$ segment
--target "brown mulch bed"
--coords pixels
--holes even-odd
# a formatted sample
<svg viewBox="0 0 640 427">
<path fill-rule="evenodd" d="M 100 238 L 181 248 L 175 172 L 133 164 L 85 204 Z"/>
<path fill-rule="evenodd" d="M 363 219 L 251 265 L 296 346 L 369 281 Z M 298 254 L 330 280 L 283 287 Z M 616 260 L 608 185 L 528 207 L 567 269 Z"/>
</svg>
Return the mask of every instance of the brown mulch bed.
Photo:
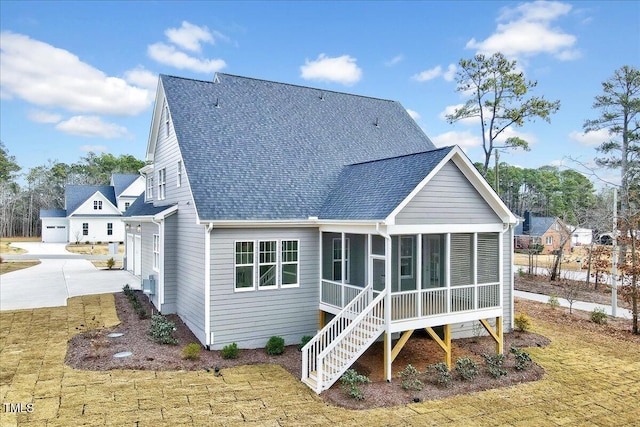
<svg viewBox="0 0 640 427">
<path fill-rule="evenodd" d="M 238 359 L 223 359 L 219 351 L 202 351 L 198 361 L 182 360 L 182 347 L 198 340 L 176 315 L 166 316 L 177 324 L 174 335 L 180 343 L 176 346 L 155 344 L 147 334 L 150 319 L 139 320 L 124 294 L 118 292 L 115 296 L 116 308 L 121 324 L 112 328 L 91 331 L 78 334 L 69 341 L 66 363 L 74 368 L 92 370 L 128 369 L 151 370 L 214 370 L 217 366 L 223 373 L 225 368 L 255 364 L 278 364 L 299 379 L 301 371 L 301 354 L 295 345 L 286 347 L 283 355 L 269 356 L 264 349 L 241 349 Z M 424 372 L 427 366 L 444 360 L 444 351 L 423 331 L 416 331 L 393 363 L 393 379 L 390 384 L 383 380 L 383 343 L 376 343 L 363 355 L 353 367 L 361 374 L 368 375 L 373 382 L 362 387 L 366 400 L 349 399 L 338 383 L 320 395 L 329 403 L 352 409 L 367 409 L 375 407 L 403 405 L 418 400 L 433 400 L 451 396 L 538 380 L 545 374 L 543 368 L 534 363 L 525 371 L 517 371 L 513 369 L 514 357 L 509 354 L 504 365 L 509 374 L 496 379 L 487 373 L 481 354 L 495 354 L 495 341 L 486 336 L 454 340 L 452 354 L 453 363 L 458 357 L 468 357 L 476 361 L 480 368 L 480 374 L 472 381 L 463 381 L 453 372 L 454 379 L 449 387 L 438 386 L 427 374 L 420 376 L 426 386 L 420 391 L 404 391 L 398 373 L 409 364 Z M 610 319 L 606 325 L 597 325 L 589 320 L 589 313 L 574 310 L 573 315 L 563 308 L 551 309 L 548 305 L 516 299 L 516 312 L 523 312 L 531 317 L 579 328 L 595 331 L 628 341 L 640 342 L 640 337 L 630 334 L 630 320 Z M 532 333 L 513 333 L 504 335 L 505 355 L 511 346 L 521 348 L 546 346 L 549 342 L 548 338 Z M 140 299 L 150 313 L 154 309 L 144 295 L 138 292 Z M 113 354 L 126 351 L 132 352 L 131 357 L 113 358 Z M 107 338 L 110 332 L 121 332 L 124 336 L 117 338 Z"/>
</svg>

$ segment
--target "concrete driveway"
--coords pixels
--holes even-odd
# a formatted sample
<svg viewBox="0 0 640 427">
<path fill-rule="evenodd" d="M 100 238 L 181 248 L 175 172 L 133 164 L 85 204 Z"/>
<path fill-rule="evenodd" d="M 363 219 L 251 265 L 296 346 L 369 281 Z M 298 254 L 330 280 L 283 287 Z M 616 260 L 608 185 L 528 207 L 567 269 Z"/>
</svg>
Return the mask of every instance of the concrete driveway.
<svg viewBox="0 0 640 427">
<path fill-rule="evenodd" d="M 67 298 L 76 296 L 116 292 L 121 291 L 125 283 L 135 289 L 139 289 L 141 280 L 127 271 L 98 269 L 91 262 L 65 250 L 65 244 L 53 243 L 23 242 L 11 244 L 29 251 L 29 256 L 42 255 L 41 264 L 25 269 L 12 272 L 0 276 L 0 310 L 30 309 L 35 308 L 63 306 L 67 306 Z"/>
</svg>

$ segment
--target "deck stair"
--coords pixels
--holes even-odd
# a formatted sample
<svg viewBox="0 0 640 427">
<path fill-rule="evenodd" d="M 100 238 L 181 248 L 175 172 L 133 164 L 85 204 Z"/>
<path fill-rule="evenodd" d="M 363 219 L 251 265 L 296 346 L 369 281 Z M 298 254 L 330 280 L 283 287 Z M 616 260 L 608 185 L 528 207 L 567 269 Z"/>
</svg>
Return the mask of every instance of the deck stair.
<svg viewBox="0 0 640 427">
<path fill-rule="evenodd" d="M 365 288 L 337 315 L 302 348 L 302 381 L 319 394 L 333 385 L 342 375 L 382 333 L 385 327 L 384 310 L 384 299 L 386 290 L 374 296 L 371 286 Z"/>
</svg>

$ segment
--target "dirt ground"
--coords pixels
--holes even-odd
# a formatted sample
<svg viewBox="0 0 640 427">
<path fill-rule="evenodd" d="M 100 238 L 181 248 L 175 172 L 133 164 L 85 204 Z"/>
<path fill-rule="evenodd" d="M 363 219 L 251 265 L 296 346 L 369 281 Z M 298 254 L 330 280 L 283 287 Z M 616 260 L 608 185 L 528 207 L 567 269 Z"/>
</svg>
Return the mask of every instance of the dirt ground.
<svg viewBox="0 0 640 427">
<path fill-rule="evenodd" d="M 214 371 L 217 366 L 223 375 L 225 368 L 243 365 L 268 364 L 279 364 L 296 377 L 300 379 L 301 365 L 301 356 L 297 346 L 287 346 L 283 355 L 271 356 L 262 349 L 241 349 L 238 359 L 224 359 L 218 351 L 202 351 L 198 361 L 182 360 L 181 351 L 186 344 L 197 341 L 188 328 L 175 316 L 168 317 L 176 323 L 175 337 L 180 341 L 176 346 L 155 344 L 147 335 L 150 320 L 139 320 L 123 293 L 117 293 L 115 299 L 117 312 L 121 324 L 113 328 L 83 332 L 73 337 L 68 344 L 66 363 L 75 368 L 101 371 L 114 369 L 161 370 L 201 370 Z M 361 374 L 368 375 L 373 383 L 362 386 L 364 401 L 347 398 L 338 381 L 331 389 L 322 393 L 321 397 L 328 403 L 352 409 L 366 409 L 406 404 L 416 400 L 432 400 L 494 388 L 507 387 L 524 382 L 535 381 L 543 377 L 545 371 L 535 363 L 523 371 L 517 371 L 513 368 L 514 360 L 512 355 L 508 355 L 504 366 L 509 374 L 496 379 L 487 373 L 481 354 L 495 354 L 495 342 L 489 337 L 476 337 L 453 341 L 452 361 L 460 357 L 468 357 L 476 361 L 480 368 L 480 375 L 472 381 L 463 381 L 453 372 L 454 379 L 449 387 L 437 385 L 432 377 L 422 373 L 420 377 L 425 387 L 419 391 L 404 391 L 398 373 L 410 364 L 424 373 L 427 366 L 444 360 L 444 351 L 425 333 L 416 331 L 393 363 L 393 380 L 388 384 L 382 377 L 383 358 L 382 343 L 375 344 L 352 366 Z M 560 308 L 552 309 L 549 305 L 516 299 L 515 313 L 525 313 L 533 319 L 539 318 L 561 325 L 565 324 L 632 342 L 640 343 L 640 336 L 631 335 L 631 322 L 627 320 L 609 318 L 607 324 L 599 325 L 589 321 L 589 313 L 577 311 L 570 315 L 567 309 Z M 530 332 L 505 334 L 505 354 L 512 345 L 519 348 L 544 347 L 550 342 L 545 337 Z M 543 290 L 547 284 L 519 278 L 516 287 L 531 291 Z M 113 354 L 125 351 L 133 352 L 130 357 L 115 359 Z M 110 332 L 122 332 L 124 336 L 117 338 L 106 337 Z M 144 295 L 139 294 L 150 313 L 152 308 Z M 80 325 L 81 330 L 91 329 L 92 325 Z"/>
</svg>

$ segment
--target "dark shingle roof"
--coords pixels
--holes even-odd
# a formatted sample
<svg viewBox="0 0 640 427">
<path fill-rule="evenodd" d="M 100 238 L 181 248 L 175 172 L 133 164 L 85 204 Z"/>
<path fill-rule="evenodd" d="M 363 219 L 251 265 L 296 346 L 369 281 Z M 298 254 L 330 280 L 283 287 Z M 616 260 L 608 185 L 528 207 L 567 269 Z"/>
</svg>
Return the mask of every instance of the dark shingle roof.
<svg viewBox="0 0 640 427">
<path fill-rule="evenodd" d="M 126 219 L 128 217 L 149 216 L 153 216 L 171 207 L 171 205 L 167 206 L 155 206 L 150 203 L 145 203 L 144 198 L 144 194 L 142 194 L 130 205 L 123 215 Z"/>
<path fill-rule="evenodd" d="M 530 230 L 528 235 L 533 236 L 540 236 L 544 235 L 547 230 L 551 227 L 556 220 L 556 218 L 552 217 L 531 217 L 531 221 Z M 517 226 L 514 231 L 514 235 L 523 235 L 523 229 L 524 223 L 520 222 Z"/>
<path fill-rule="evenodd" d="M 41 209 L 40 212 L 40 218 L 65 218 L 67 214 L 66 215 L 66 210 L 62 209 Z"/>
<path fill-rule="evenodd" d="M 134 181 L 140 177 L 140 175 L 132 174 L 112 174 L 112 180 L 115 193 L 116 196 L 120 196 Z"/>
<path fill-rule="evenodd" d="M 334 189 L 331 192 L 319 214 L 319 219 L 374 220 L 384 220 L 433 169 L 443 160 L 454 147 L 446 147 L 425 152 L 381 160 L 350 165 L 343 168 Z"/>
<path fill-rule="evenodd" d="M 68 185 L 65 190 L 65 207 L 69 215 L 73 214 L 74 211 L 96 192 L 101 192 L 115 207 L 117 204 L 113 186 L 74 185 Z"/>
<path fill-rule="evenodd" d="M 345 165 L 417 153 L 436 148 L 398 102 L 223 74 L 219 74 L 215 82 L 194 80 L 160 75 L 199 217 L 203 220 L 244 220 L 303 219 L 318 215 Z"/>
</svg>

